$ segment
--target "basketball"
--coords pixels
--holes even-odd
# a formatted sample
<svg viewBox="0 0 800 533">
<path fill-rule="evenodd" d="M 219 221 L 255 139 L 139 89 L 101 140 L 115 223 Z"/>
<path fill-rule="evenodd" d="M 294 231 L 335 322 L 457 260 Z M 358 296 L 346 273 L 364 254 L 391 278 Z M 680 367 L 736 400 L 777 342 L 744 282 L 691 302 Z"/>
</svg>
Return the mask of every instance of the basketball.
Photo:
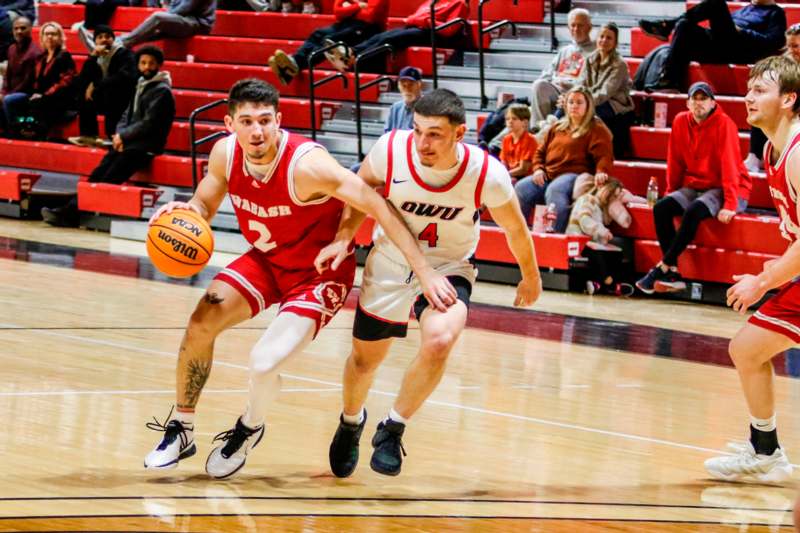
<svg viewBox="0 0 800 533">
<path fill-rule="evenodd" d="M 213 234 L 207 222 L 198 214 L 190 210 L 180 209 L 161 215 L 149 228 L 146 246 L 148 254 L 152 262 L 158 270 L 168 276 L 178 278 L 191 276 L 201 271 L 208 262 L 213 251 L 214 243 Z"/>
</svg>

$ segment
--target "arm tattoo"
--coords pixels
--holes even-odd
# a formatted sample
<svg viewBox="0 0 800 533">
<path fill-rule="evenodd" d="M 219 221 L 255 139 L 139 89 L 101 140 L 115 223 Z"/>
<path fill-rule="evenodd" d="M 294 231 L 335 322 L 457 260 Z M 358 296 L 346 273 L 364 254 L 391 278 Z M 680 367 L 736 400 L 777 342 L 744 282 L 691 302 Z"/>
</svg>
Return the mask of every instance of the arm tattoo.
<svg viewBox="0 0 800 533">
<path fill-rule="evenodd" d="M 205 294 L 204 299 L 207 303 L 212 304 L 219 304 L 223 302 L 224 302 L 224 298 L 219 297 L 216 292 L 211 292 L 213 293 L 207 293 Z"/>
<path fill-rule="evenodd" d="M 185 407 L 194 407 L 197 403 L 200 394 L 210 374 L 211 363 L 194 360 L 188 362 L 188 367 L 185 395 L 186 402 Z"/>
</svg>

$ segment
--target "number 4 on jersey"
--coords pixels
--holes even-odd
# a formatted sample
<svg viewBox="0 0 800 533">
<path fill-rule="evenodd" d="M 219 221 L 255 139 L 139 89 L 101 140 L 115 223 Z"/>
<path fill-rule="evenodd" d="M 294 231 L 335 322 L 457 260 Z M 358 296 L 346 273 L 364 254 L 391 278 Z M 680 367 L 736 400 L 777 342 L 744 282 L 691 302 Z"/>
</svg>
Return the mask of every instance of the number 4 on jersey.
<svg viewBox="0 0 800 533">
<path fill-rule="evenodd" d="M 427 241 L 429 247 L 436 247 L 438 240 L 438 230 L 437 223 L 430 223 L 420 232 L 418 236 L 418 240 Z"/>
</svg>

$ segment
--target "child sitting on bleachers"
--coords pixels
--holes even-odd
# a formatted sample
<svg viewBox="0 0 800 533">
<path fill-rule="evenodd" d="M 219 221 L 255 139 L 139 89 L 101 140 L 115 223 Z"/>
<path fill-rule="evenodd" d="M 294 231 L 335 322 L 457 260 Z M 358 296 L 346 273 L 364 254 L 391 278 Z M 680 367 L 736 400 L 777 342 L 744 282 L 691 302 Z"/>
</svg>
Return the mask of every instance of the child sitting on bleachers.
<svg viewBox="0 0 800 533">
<path fill-rule="evenodd" d="M 538 145 L 533 135 L 528 131 L 531 115 L 530 107 L 523 104 L 513 104 L 506 110 L 506 127 L 511 131 L 504 137 L 500 155 L 500 159 L 509 171 L 510 176 L 515 179 L 525 177 L 531 173 L 533 160 Z"/>
<path fill-rule="evenodd" d="M 589 294 L 601 293 L 630 296 L 633 292 L 633 285 L 616 282 L 622 261 L 622 249 L 613 242 L 614 237 L 608 226 L 615 217 L 612 217 L 610 207 L 614 204 L 619 204 L 625 193 L 622 183 L 614 178 L 608 178 L 603 184 L 594 187 L 576 200 L 571 212 L 566 234 L 588 235 L 595 245 L 590 244 L 584 252 L 589 261 L 589 278 L 586 287 Z"/>
</svg>

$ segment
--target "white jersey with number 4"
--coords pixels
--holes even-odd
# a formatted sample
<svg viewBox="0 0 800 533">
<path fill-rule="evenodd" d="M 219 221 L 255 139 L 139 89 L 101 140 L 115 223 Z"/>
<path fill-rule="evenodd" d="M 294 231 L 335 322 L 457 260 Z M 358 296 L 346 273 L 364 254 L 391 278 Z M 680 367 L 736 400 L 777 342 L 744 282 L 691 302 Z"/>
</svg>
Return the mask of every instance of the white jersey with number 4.
<svg viewBox="0 0 800 533">
<path fill-rule="evenodd" d="M 514 189 L 508 172 L 500 162 L 476 146 L 459 143 L 457 163 L 450 169 L 440 171 L 422 165 L 415 148 L 412 131 L 395 130 L 382 136 L 369 153 L 368 158 L 373 174 L 384 183 L 384 195 L 403 217 L 411 233 L 417 238 L 428 261 L 434 268 L 447 264 L 464 262 L 472 257 L 477 247 L 480 233 L 478 208 L 482 205 L 492 208 L 503 205 L 513 197 Z M 376 249 L 397 263 L 408 264 L 400 250 L 390 241 L 381 227 L 377 225 L 372 238 Z"/>
</svg>

